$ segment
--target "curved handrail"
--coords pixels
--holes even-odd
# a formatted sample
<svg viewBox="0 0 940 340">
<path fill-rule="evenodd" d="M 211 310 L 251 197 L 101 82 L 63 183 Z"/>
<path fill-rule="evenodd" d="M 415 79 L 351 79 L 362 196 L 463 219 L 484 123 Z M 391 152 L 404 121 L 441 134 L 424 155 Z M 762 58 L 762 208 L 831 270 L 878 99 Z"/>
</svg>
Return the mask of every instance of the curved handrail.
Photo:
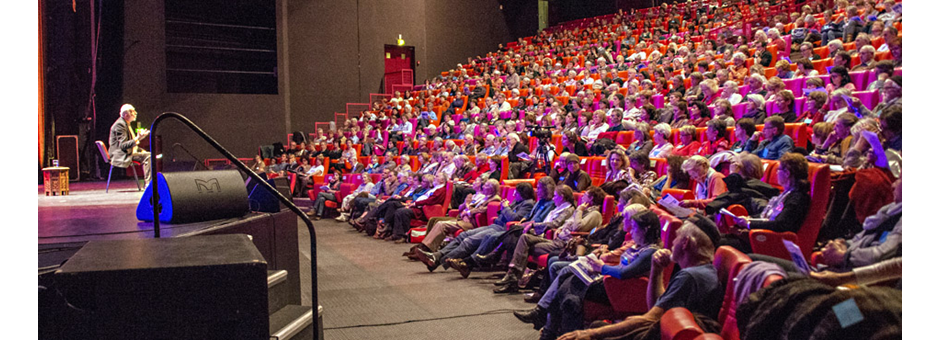
<svg viewBox="0 0 940 340">
<path fill-rule="evenodd" d="M 239 160 L 199 127 L 186 117 L 176 112 L 164 112 L 155 118 L 150 128 L 150 145 L 154 146 L 156 142 L 154 138 L 156 134 L 159 123 L 168 118 L 173 118 L 181 122 L 201 137 L 224 156 L 232 162 L 235 166 L 260 183 L 260 186 L 272 194 L 289 209 L 299 216 L 306 225 L 309 232 L 310 242 L 312 304 L 315 312 L 319 306 L 318 295 L 316 236 L 315 229 L 311 220 L 299 208 L 262 178 Z M 156 188 L 159 177 L 153 174 L 151 187 L 154 218 L 153 223 L 155 239 L 160 237 L 159 216 L 161 209 L 159 202 L 159 192 Z M 150 164 L 152 169 L 157 167 L 157 162 L 161 161 L 154 152 L 150 154 Z M 318 339 L 318 323 L 315 319 L 313 323 L 313 339 Z"/>
</svg>

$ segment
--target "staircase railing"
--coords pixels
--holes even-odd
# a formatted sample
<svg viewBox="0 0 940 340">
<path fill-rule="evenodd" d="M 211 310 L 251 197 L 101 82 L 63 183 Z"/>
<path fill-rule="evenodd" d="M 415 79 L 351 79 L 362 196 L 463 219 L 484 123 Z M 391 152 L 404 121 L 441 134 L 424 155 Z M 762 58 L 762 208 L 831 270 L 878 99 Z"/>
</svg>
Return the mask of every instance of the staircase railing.
<svg viewBox="0 0 940 340">
<path fill-rule="evenodd" d="M 289 209 L 299 216 L 306 225 L 309 232 L 310 243 L 312 304 L 314 314 L 318 312 L 318 291 L 316 237 L 315 229 L 311 220 L 293 203 L 252 170 L 186 117 L 176 112 L 164 112 L 155 119 L 150 128 L 150 145 L 154 147 L 156 142 L 154 137 L 157 133 L 160 122 L 166 119 L 172 118 L 181 122 L 202 138 L 229 160 L 238 168 L 257 181 L 259 185 L 273 195 Z M 155 238 L 160 238 L 160 224 L 159 215 L 162 208 L 159 203 L 158 176 L 152 173 L 152 202 L 154 216 L 153 225 Z M 156 152 L 152 152 L 150 161 L 151 169 L 161 168 L 156 165 L 161 161 Z M 315 314 L 313 322 L 313 339 L 318 340 L 319 329 L 318 316 Z"/>
</svg>

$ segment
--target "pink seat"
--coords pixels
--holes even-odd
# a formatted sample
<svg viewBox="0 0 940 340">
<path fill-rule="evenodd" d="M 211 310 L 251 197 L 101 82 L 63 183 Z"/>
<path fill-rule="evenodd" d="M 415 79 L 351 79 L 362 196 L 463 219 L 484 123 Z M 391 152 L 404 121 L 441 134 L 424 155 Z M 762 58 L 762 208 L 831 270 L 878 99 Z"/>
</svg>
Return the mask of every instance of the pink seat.
<svg viewBox="0 0 940 340">
<path fill-rule="evenodd" d="M 869 71 L 854 71 L 852 72 L 848 72 L 856 89 L 865 89 L 868 85 L 868 75 Z"/>
<path fill-rule="evenodd" d="M 784 79 L 783 81 L 785 85 L 786 89 L 790 90 L 796 95 L 801 94 L 805 83 L 805 77 L 798 77 L 800 78 Z"/>
<path fill-rule="evenodd" d="M 794 103 L 794 111 L 797 116 L 798 116 L 802 114 L 805 103 L 807 99 L 804 95 L 804 97 L 801 97 L 795 98 Z"/>
<path fill-rule="evenodd" d="M 742 103 L 737 104 L 732 106 L 732 109 L 735 120 L 739 120 L 747 110 L 747 104 L 742 102 Z"/>
<path fill-rule="evenodd" d="M 660 94 L 653 96 L 652 97 L 652 103 L 657 109 L 665 107 L 664 106 L 664 96 Z"/>
<path fill-rule="evenodd" d="M 869 110 L 875 107 L 880 101 L 880 96 L 877 90 L 870 91 L 863 91 L 853 92 L 852 95 L 860 100 Z"/>
</svg>

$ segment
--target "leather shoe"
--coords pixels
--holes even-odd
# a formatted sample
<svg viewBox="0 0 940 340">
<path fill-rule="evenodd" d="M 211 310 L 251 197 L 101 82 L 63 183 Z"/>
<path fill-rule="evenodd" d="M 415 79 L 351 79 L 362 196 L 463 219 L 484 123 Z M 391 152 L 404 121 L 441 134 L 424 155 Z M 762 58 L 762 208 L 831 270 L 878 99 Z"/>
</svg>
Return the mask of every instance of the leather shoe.
<svg viewBox="0 0 940 340">
<path fill-rule="evenodd" d="M 448 259 L 447 262 L 450 266 L 459 272 L 462 277 L 466 279 L 471 274 L 471 269 L 463 260 L 459 259 Z"/>
<path fill-rule="evenodd" d="M 497 294 L 512 293 L 518 292 L 518 286 L 516 281 L 510 283 L 497 288 L 492 291 Z"/>
<path fill-rule="evenodd" d="M 439 265 L 438 261 L 436 261 L 434 254 L 416 248 L 416 255 L 419 260 L 426 265 L 429 272 L 433 272 Z"/>
<path fill-rule="evenodd" d="M 406 238 L 402 237 L 402 238 L 395 239 L 394 242 L 396 244 L 402 244 L 407 242 L 408 240 Z"/>
<path fill-rule="evenodd" d="M 536 330 L 543 328 L 547 320 L 547 311 L 540 306 L 536 306 L 535 308 L 528 310 L 524 310 L 514 311 L 513 314 L 516 318 L 525 323 L 533 324 Z"/>
<path fill-rule="evenodd" d="M 498 281 L 493 284 L 497 286 L 502 286 L 509 285 L 510 283 L 514 284 L 518 282 L 518 278 L 514 270 L 510 269 L 512 270 L 507 271 L 506 275 Z"/>
<path fill-rule="evenodd" d="M 415 245 L 408 251 L 403 253 L 402 256 L 407 256 L 414 255 L 416 250 L 418 247 L 419 246 Z"/>
<path fill-rule="evenodd" d="M 535 303 L 539 302 L 542 296 L 543 295 L 539 292 L 537 291 L 526 297 L 525 296 L 524 301 L 528 303 Z"/>
<path fill-rule="evenodd" d="M 490 254 L 482 255 L 478 254 L 474 254 L 474 259 L 477 263 L 482 265 L 494 262 L 498 259 L 496 253 L 488 253 Z"/>
</svg>

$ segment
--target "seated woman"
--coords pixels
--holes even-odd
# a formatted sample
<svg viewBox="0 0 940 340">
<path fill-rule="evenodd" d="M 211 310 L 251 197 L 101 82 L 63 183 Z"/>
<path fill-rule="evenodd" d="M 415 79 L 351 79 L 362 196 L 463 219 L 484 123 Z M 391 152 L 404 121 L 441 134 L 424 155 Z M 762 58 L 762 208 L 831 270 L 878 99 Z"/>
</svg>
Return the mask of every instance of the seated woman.
<svg viewBox="0 0 940 340">
<path fill-rule="evenodd" d="M 794 74 L 794 78 L 805 77 L 814 77 L 818 76 L 818 73 L 813 66 L 812 62 L 807 59 L 803 58 L 804 59 L 798 59 L 793 62 L 797 65 L 797 70 Z"/>
<path fill-rule="evenodd" d="M 683 156 L 690 156 L 695 154 L 699 150 L 701 143 L 697 141 L 696 128 L 691 125 L 686 125 L 679 128 L 679 143 L 673 151 L 673 154 Z"/>
<path fill-rule="evenodd" d="M 839 115 L 832 126 L 832 130 L 821 144 L 815 144 L 816 148 L 807 158 L 809 161 L 814 162 L 841 165 L 845 154 L 853 145 L 853 137 L 851 133 L 851 128 L 860 120 L 853 114 L 845 112 Z M 814 135 L 816 130 L 814 125 Z"/>
<path fill-rule="evenodd" d="M 643 188 L 648 188 L 658 179 L 658 175 L 651 168 L 650 160 L 647 153 L 643 153 L 642 151 L 635 151 L 637 152 L 632 152 L 628 155 L 629 161 L 628 165 L 632 170 L 632 177 L 628 180 L 630 184 L 636 184 Z"/>
<path fill-rule="evenodd" d="M 705 127 L 708 121 L 712 119 L 712 115 L 710 111 L 704 102 L 700 101 L 693 101 L 689 107 L 690 113 L 690 122 L 687 124 L 697 127 Z"/>
<path fill-rule="evenodd" d="M 690 189 L 691 180 L 687 174 L 682 169 L 682 165 L 686 158 L 678 155 L 671 155 L 666 158 L 667 164 L 667 175 L 663 176 L 656 180 L 650 188 L 651 189 L 650 196 L 655 198 L 661 196 L 661 192 L 666 189 L 681 189 L 686 190 Z"/>
<path fill-rule="evenodd" d="M 713 113 L 714 118 L 707 120 L 704 127 L 708 127 L 708 121 L 715 120 L 722 120 L 726 125 L 733 125 L 735 121 L 734 113 L 732 105 L 728 100 L 722 98 L 716 101 L 714 106 Z"/>
<path fill-rule="evenodd" d="M 619 149 L 613 149 L 608 154 L 606 161 L 608 169 L 604 181 L 605 183 L 600 187 L 608 194 L 614 195 L 631 183 L 635 176 L 633 170 L 630 166 L 630 162 L 625 153 Z"/>
<path fill-rule="evenodd" d="M 653 140 L 655 144 L 649 155 L 650 158 L 664 158 L 671 155 L 674 147 L 672 143 L 669 141 L 673 130 L 664 122 L 654 126 L 654 131 Z"/>
<path fill-rule="evenodd" d="M 314 164 L 305 172 L 297 176 L 297 181 L 296 185 L 295 196 L 301 195 L 305 195 L 307 190 L 306 189 L 309 184 L 313 182 L 313 176 L 322 176 L 325 170 L 323 163 L 324 159 L 322 155 L 317 155 L 314 160 Z M 260 164 L 263 166 L 263 162 Z"/>
<path fill-rule="evenodd" d="M 634 152 L 640 152 L 648 156 L 653 147 L 653 143 L 650 138 L 650 126 L 644 122 L 637 122 L 633 130 L 633 136 L 634 140 L 627 148 L 627 152 L 633 153 Z"/>
<path fill-rule="evenodd" d="M 739 90 L 737 81 L 733 80 L 729 80 L 723 84 L 721 95 L 721 98 L 729 101 L 733 105 L 737 104 L 741 102 L 743 98 Z"/>
<path fill-rule="evenodd" d="M 719 119 L 715 119 L 708 122 L 706 130 L 706 141 L 703 141 L 698 149 L 694 154 L 709 157 L 717 153 L 729 150 L 729 143 L 727 137 L 727 130 L 725 122 Z"/>
<path fill-rule="evenodd" d="M 766 117 L 766 113 L 765 100 L 763 96 L 756 94 L 748 94 L 745 98 L 744 102 L 746 103 L 746 109 L 744 113 L 741 118 L 746 118 L 758 120 Z"/>
<path fill-rule="evenodd" d="M 416 218 L 421 219 L 426 219 L 424 212 L 423 207 L 427 206 L 443 204 L 445 196 L 447 178 L 442 174 L 437 176 L 432 176 L 433 186 L 426 192 L 411 202 L 406 203 L 396 210 L 388 212 L 386 219 L 391 230 L 392 234 L 384 239 L 387 241 L 393 241 L 397 243 L 402 243 L 406 242 L 406 234 L 410 227 L 411 220 Z"/>
<path fill-rule="evenodd" d="M 606 195 L 599 187 L 590 186 L 582 196 L 581 203 L 575 210 L 572 206 L 574 199 L 574 194 L 571 188 L 565 185 L 561 185 L 556 188 L 554 201 L 556 205 L 556 210 L 562 209 L 560 215 L 568 215 L 568 218 L 557 218 L 564 222 L 556 229 L 552 240 L 527 231 L 536 226 L 531 224 L 525 227 L 523 234 L 519 239 L 507 272 L 503 278 L 495 283 L 499 288 L 495 289 L 494 293 L 508 293 L 518 291 L 517 283 L 521 276 L 530 255 L 539 256 L 545 254 L 560 253 L 565 247 L 567 243 L 573 237 L 571 233 L 576 231 L 587 232 L 601 225 L 602 219 L 600 209 Z M 556 224 L 554 219 L 549 219 L 550 223 Z M 565 214 L 568 210 L 571 214 Z"/>
<path fill-rule="evenodd" d="M 782 90 L 777 93 L 774 103 L 777 109 L 773 116 L 779 116 L 784 119 L 784 123 L 795 123 L 797 118 L 795 111 L 795 97 L 791 90 Z"/>
<path fill-rule="evenodd" d="M 738 153 L 743 152 L 748 140 L 756 130 L 756 126 L 753 119 L 749 118 L 742 118 L 737 121 L 735 125 L 734 134 L 736 141 L 730 146 L 729 150 Z"/>
<path fill-rule="evenodd" d="M 680 202 L 680 206 L 691 208 L 704 209 L 706 205 L 719 195 L 727 191 L 724 180 L 725 176 L 721 173 L 711 168 L 708 159 L 702 156 L 696 155 L 691 157 L 682 164 L 682 170 L 688 174 L 691 179 L 697 182 L 694 192 L 695 199 L 691 200 L 684 200 Z"/>
<path fill-rule="evenodd" d="M 838 89 L 846 89 L 850 91 L 856 91 L 855 86 L 846 68 L 841 66 L 834 66 L 829 70 L 830 78 L 830 83 L 826 86 L 826 90 L 831 93 Z"/>
<path fill-rule="evenodd" d="M 327 200 L 334 202 L 338 202 L 336 196 L 339 192 L 340 188 L 340 183 L 342 183 L 342 174 L 338 171 L 334 171 L 333 175 L 326 187 L 319 192 L 311 210 L 306 213 L 314 220 L 318 220 L 322 216 L 324 207 Z"/>
<path fill-rule="evenodd" d="M 806 102 L 807 106 L 796 120 L 797 123 L 803 123 L 809 126 L 814 126 L 820 122 L 825 122 L 826 107 L 828 106 L 828 94 L 824 91 L 813 91 L 808 94 Z"/>
<path fill-rule="evenodd" d="M 515 311 L 514 315 L 523 322 L 530 323 L 542 330 L 542 338 L 553 338 L 559 335 L 579 329 L 583 326 L 583 300 L 589 300 L 609 304 L 603 278 L 588 284 L 574 274 L 574 270 L 570 265 L 560 270 L 548 289 L 542 296 L 535 308 L 525 311 Z M 651 268 L 653 253 L 662 248 L 661 234 L 659 230 L 659 220 L 656 214 L 638 205 L 633 205 L 628 208 L 635 211 L 625 215 L 622 224 L 622 229 L 630 234 L 631 241 L 613 252 L 599 251 L 595 254 L 606 260 L 615 260 L 615 265 L 603 260 L 589 260 L 592 266 L 591 275 L 609 275 L 618 279 L 628 279 L 647 276 Z"/>
<path fill-rule="evenodd" d="M 689 120 L 689 115 L 688 102 L 680 98 L 673 107 L 673 116 L 670 124 L 670 128 L 677 129 L 680 127 L 688 124 Z"/>
<path fill-rule="evenodd" d="M 734 217 L 735 224 L 741 229 L 733 229 L 732 233 L 724 235 L 719 243 L 723 245 L 729 245 L 745 253 L 752 253 L 748 230 L 764 229 L 776 232 L 798 232 L 806 218 L 810 203 L 808 175 L 808 163 L 805 157 L 797 153 L 787 153 L 780 157 L 777 173 L 777 180 L 783 187 L 783 192 L 769 201 L 759 214 L 751 214 L 755 217 Z"/>
<path fill-rule="evenodd" d="M 375 185 L 372 181 L 371 176 L 367 175 L 361 175 L 362 183 L 354 191 L 344 197 L 338 209 L 340 216 L 336 218 L 337 221 L 344 222 L 349 219 L 353 199 L 357 198 L 360 194 L 364 194 L 367 196 L 371 191 Z"/>
</svg>

